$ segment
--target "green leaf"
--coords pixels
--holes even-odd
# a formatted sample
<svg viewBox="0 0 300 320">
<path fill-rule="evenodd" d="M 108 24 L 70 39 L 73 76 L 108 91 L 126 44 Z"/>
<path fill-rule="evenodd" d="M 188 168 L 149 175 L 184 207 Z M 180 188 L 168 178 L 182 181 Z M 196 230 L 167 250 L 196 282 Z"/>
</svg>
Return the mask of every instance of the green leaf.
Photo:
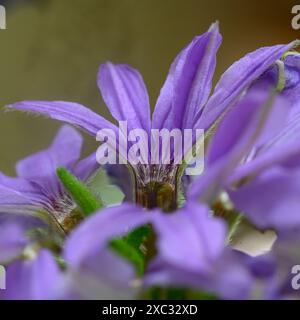
<svg viewBox="0 0 300 320">
<path fill-rule="evenodd" d="M 138 276 L 142 276 L 144 272 L 146 261 L 146 255 L 143 251 L 142 246 L 147 238 L 151 232 L 151 225 L 145 225 L 140 227 L 139 227 L 130 232 L 124 237 L 120 238 L 113 239 L 110 243 L 110 248 L 114 250 L 117 254 L 124 258 L 135 266 L 136 270 Z"/>
<path fill-rule="evenodd" d="M 135 266 L 137 274 L 141 277 L 144 272 L 145 263 L 144 261 L 144 257 L 141 251 L 138 250 L 129 244 L 125 239 L 121 238 L 116 238 L 118 239 L 113 239 L 110 243 L 110 248 L 113 250 L 119 255 L 130 262 Z"/>
<path fill-rule="evenodd" d="M 84 183 L 71 174 L 67 169 L 61 167 L 57 169 L 57 174 L 60 180 L 64 186 L 73 198 L 76 203 L 81 209 L 86 216 L 87 216 L 102 208 L 103 208 L 103 204 L 101 200 L 95 197 Z"/>
<path fill-rule="evenodd" d="M 150 234 L 151 233 L 151 229 L 150 225 L 145 225 L 143 226 L 138 228 L 130 232 L 125 238 L 128 244 L 129 244 L 140 251 L 141 246 L 145 241 Z"/>
</svg>

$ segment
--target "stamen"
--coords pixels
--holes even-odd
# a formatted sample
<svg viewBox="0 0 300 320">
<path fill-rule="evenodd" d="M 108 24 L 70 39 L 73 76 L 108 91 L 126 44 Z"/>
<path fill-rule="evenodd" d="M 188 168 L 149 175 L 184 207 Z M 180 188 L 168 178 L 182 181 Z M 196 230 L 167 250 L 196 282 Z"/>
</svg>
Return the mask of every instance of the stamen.
<svg viewBox="0 0 300 320">
<path fill-rule="evenodd" d="M 144 207 L 148 209 L 159 208 L 166 212 L 171 212 L 177 208 L 177 176 L 178 166 L 172 165 L 153 165 L 147 166 L 141 165 L 141 166 L 134 168 L 135 176 L 135 199 L 137 203 Z"/>
</svg>

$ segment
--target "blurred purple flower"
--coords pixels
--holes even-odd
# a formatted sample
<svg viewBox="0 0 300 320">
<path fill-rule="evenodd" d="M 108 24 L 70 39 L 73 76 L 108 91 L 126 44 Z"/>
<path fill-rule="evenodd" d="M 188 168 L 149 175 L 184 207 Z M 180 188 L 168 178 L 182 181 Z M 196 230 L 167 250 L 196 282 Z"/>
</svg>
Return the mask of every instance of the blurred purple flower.
<svg viewBox="0 0 300 320">
<path fill-rule="evenodd" d="M 145 276 L 145 285 L 155 285 L 173 287 L 190 287 L 195 289 L 206 290 L 221 298 L 232 299 L 245 299 L 249 294 L 252 279 L 248 272 L 244 267 L 239 258 L 239 253 L 236 253 L 227 247 L 226 234 L 227 229 L 224 220 L 213 217 L 205 206 L 190 202 L 183 208 L 172 215 L 157 214 L 152 220 L 153 225 L 158 237 L 157 244 L 158 250 L 158 254 L 150 264 Z"/>
<path fill-rule="evenodd" d="M 188 198 L 197 199 L 212 206 L 219 198 L 222 191 L 227 192 L 234 208 L 243 213 L 259 228 L 275 228 L 278 232 L 300 224 L 299 215 L 300 203 L 299 199 L 300 187 L 296 177 L 300 174 L 300 149 L 299 145 L 300 127 L 297 123 L 298 116 L 294 117 L 297 106 L 293 106 L 284 99 L 278 97 L 273 101 L 268 101 L 267 95 L 256 90 L 250 93 L 236 105 L 232 109 L 224 118 L 210 142 L 207 153 L 206 162 L 206 169 L 203 175 L 196 179 L 191 186 L 188 193 Z"/>
<path fill-rule="evenodd" d="M 67 241 L 63 256 L 73 274 L 93 277 L 94 281 L 109 281 L 109 283 L 123 284 L 129 288 L 135 277 L 132 267 L 109 252 L 105 246 L 110 239 L 127 234 L 131 230 L 148 223 L 152 224 L 157 238 L 157 255 L 151 260 L 142 285 L 147 286 L 157 285 L 162 286 L 177 286 L 191 287 L 197 289 L 207 290 L 222 298 L 233 298 L 244 299 L 250 296 L 254 277 L 245 266 L 243 255 L 228 248 L 225 222 L 220 219 L 213 217 L 205 206 L 191 202 L 175 213 L 167 215 L 159 210 L 146 211 L 142 208 L 132 204 L 123 204 L 117 207 L 103 210 L 89 218 L 78 227 Z"/>
<path fill-rule="evenodd" d="M 132 297 L 135 291 L 132 285 L 136 276 L 133 266 L 119 257 L 108 248 L 108 242 L 114 238 L 127 234 L 130 230 L 148 222 L 150 216 L 140 208 L 130 204 L 124 204 L 117 207 L 104 210 L 90 217 L 71 233 L 67 239 L 60 259 L 65 263 L 64 270 L 60 269 L 54 257 L 49 251 L 33 247 L 26 248 L 31 252 L 24 254 L 23 260 L 18 260 L 9 264 L 7 268 L 7 290 L 1 292 L 0 298 L 5 299 L 105 299 Z M 5 250 L 11 249 L 8 254 L 19 253 L 19 249 L 23 249 L 26 242 L 22 233 L 15 226 L 11 228 L 5 228 L 5 233 L 0 239 L 0 249 L 4 245 Z M 4 253 L 1 252 L 0 260 Z"/>
<path fill-rule="evenodd" d="M 84 180 L 88 178 L 98 165 L 94 154 L 80 161 L 79 160 L 82 143 L 82 138 L 76 130 L 68 126 L 64 126 L 60 130 L 49 148 L 34 154 L 18 162 L 16 168 L 18 177 L 14 178 L 1 174 L 0 177 L 0 220 L 14 220 L 18 219 L 19 224 L 22 218 L 25 224 L 26 218 L 37 215 L 37 213 L 47 212 L 52 219 L 61 227 L 64 220 L 75 207 L 75 204 L 69 194 L 65 191 L 56 174 L 56 169 L 61 166 L 67 167 L 70 170 L 79 178 Z"/>
</svg>

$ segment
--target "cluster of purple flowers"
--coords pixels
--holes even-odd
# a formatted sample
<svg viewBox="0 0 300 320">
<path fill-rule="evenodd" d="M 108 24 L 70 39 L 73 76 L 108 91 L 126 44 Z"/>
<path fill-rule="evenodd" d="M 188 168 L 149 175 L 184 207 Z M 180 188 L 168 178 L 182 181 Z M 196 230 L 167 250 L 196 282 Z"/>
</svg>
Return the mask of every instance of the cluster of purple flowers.
<svg viewBox="0 0 300 320">
<path fill-rule="evenodd" d="M 126 195 L 125 200 L 113 206 L 102 206 L 87 215 L 82 205 L 87 191 L 92 200 L 97 198 L 87 186 L 99 169 L 94 153 L 79 161 L 82 138 L 74 128 L 64 125 L 49 148 L 18 162 L 16 167 L 17 178 L 0 175 L 0 262 L 7 270 L 6 290 L 0 290 L 0 297 L 4 299 L 95 299 L 132 297 L 150 292 L 153 287 L 165 294 L 173 288 L 181 288 L 182 292 L 192 291 L 222 299 L 279 299 L 298 298 L 300 292 L 292 285 L 293 267 L 300 263 L 300 54 L 293 50 L 299 42 L 261 48 L 248 54 L 229 67 L 221 77 L 211 94 L 212 81 L 221 37 L 217 24 L 213 24 L 206 33 L 196 37 L 175 59 L 159 95 L 151 120 L 148 95 L 141 75 L 134 69 L 126 65 L 105 64 L 100 67 L 97 82 L 103 98 L 113 117 L 118 121 L 128 120 L 128 129 L 205 129 L 205 169 L 203 174 L 193 179 L 184 177 L 184 167 L 166 168 L 141 168 L 149 174 L 143 175 L 130 165 L 123 170 L 119 165 L 104 168 Z M 37 113 L 75 126 L 95 137 L 99 129 L 108 128 L 117 131 L 117 127 L 89 109 L 77 103 L 58 101 L 21 101 L 7 108 Z M 270 251 L 253 256 L 232 245 L 231 239 L 244 222 L 260 231 L 274 230 L 277 238 Z M 87 189 L 74 191 L 74 186 L 56 174 L 59 167 L 65 167 L 74 181 Z M 133 182 L 128 182 L 129 176 L 124 170 L 133 171 Z"/>
</svg>

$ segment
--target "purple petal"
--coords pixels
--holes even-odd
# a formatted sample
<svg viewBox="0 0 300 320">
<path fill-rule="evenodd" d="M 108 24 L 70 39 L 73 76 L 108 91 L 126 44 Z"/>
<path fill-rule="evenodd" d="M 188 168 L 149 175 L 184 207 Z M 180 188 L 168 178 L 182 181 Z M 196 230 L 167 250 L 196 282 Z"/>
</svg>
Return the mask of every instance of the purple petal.
<svg viewBox="0 0 300 320">
<path fill-rule="evenodd" d="M 217 84 L 213 94 L 209 100 L 202 113 L 195 125 L 196 128 L 200 128 L 206 130 L 212 126 L 213 124 L 222 114 L 227 109 L 237 100 L 245 89 L 256 79 L 263 73 L 278 59 L 287 51 L 296 46 L 297 42 L 295 41 L 287 45 L 278 45 L 270 47 L 264 47 L 250 53 L 232 65 L 222 76 Z"/>
<path fill-rule="evenodd" d="M 281 131 L 258 149 L 250 160 L 237 168 L 228 181 L 230 183 L 243 179 L 244 177 L 256 175 L 274 165 L 290 168 L 299 168 L 300 164 L 300 150 L 299 146 L 300 130 L 299 122 L 300 114 L 299 112 L 295 117 L 291 119 Z"/>
<path fill-rule="evenodd" d="M 7 187 L 2 185 L 0 185 L 0 203 L 2 206 L 5 205 L 33 205 L 34 203 L 30 196 L 29 196 L 25 193 Z"/>
<path fill-rule="evenodd" d="M 179 268 L 185 269 L 194 272 L 201 272 L 209 270 L 216 260 L 222 253 L 225 246 L 226 228 L 222 221 L 210 216 L 207 208 L 201 205 L 194 203 L 188 203 L 188 205 L 173 215 L 157 214 L 153 221 L 154 227 L 158 235 L 158 242 L 159 258 L 167 263 L 175 265 Z"/>
<path fill-rule="evenodd" d="M 40 177 L 55 176 L 56 180 L 56 167 L 63 166 L 67 167 L 73 164 L 79 159 L 82 145 L 82 137 L 76 130 L 69 126 L 63 126 L 59 131 L 51 145 L 47 150 L 44 150 L 29 156 L 17 163 L 16 169 L 18 176 L 26 179 L 33 180 Z"/>
<path fill-rule="evenodd" d="M 61 279 L 61 274 L 52 255 L 46 250 L 41 250 L 38 256 L 33 260 L 27 260 L 14 262 L 7 268 L 6 277 L 6 290 L 1 291 L 1 298 L 8 300 L 37 300 L 52 299 L 59 295 L 59 287 L 58 285 Z"/>
<path fill-rule="evenodd" d="M 84 181 L 88 179 L 100 166 L 98 162 L 97 163 L 96 155 L 97 154 L 93 153 L 92 154 L 81 160 L 76 164 L 73 170 L 74 174 L 80 179 Z"/>
<path fill-rule="evenodd" d="M 226 155 L 232 152 L 236 147 L 238 140 L 242 141 L 243 150 L 239 150 L 244 153 L 242 156 L 252 147 L 259 147 L 267 141 L 274 137 L 285 126 L 287 118 L 288 110 L 287 106 L 282 99 L 278 97 L 274 100 L 270 95 L 260 91 L 254 91 L 239 102 L 235 106 L 228 116 L 222 121 L 213 137 L 208 153 L 207 163 L 210 165 Z"/>
<path fill-rule="evenodd" d="M 216 54 L 221 42 L 221 36 L 218 29 L 218 23 L 212 25 L 208 31 L 202 35 L 197 37 L 177 56 L 170 69 L 168 77 L 162 89 L 156 104 L 153 116 L 153 123 L 152 127 L 160 129 L 165 128 L 169 129 L 174 128 L 192 128 L 195 115 L 197 111 L 202 109 L 207 100 L 210 93 L 212 79 L 216 63 Z"/>
<path fill-rule="evenodd" d="M 135 270 L 131 264 L 115 254 L 108 249 L 102 248 L 93 255 L 88 257 L 81 263 L 80 268 L 77 268 L 72 265 L 69 266 L 72 272 L 76 271 L 80 273 L 85 273 L 85 275 L 93 278 L 95 283 L 104 283 L 112 287 L 129 287 L 130 281 L 134 280 L 135 274 Z M 81 291 L 79 287 L 78 289 L 79 293 Z"/>
<path fill-rule="evenodd" d="M 208 293 L 212 294 L 221 299 L 233 299 L 237 300 L 248 299 L 251 297 L 251 290 L 254 285 L 254 278 L 246 268 L 241 260 L 235 252 L 227 251 L 215 264 L 207 273 L 192 271 L 172 265 L 168 265 L 165 261 L 160 261 L 158 260 L 151 263 L 144 278 L 144 284 L 147 286 L 152 286 L 154 285 L 162 287 L 178 287 L 199 289 Z"/>
<path fill-rule="evenodd" d="M 67 262 L 74 267 L 80 267 L 80 265 L 86 261 L 86 259 L 92 256 L 94 257 L 101 253 L 109 240 L 117 236 L 121 236 L 127 233 L 132 229 L 147 223 L 150 219 L 150 215 L 142 210 L 143 209 L 134 205 L 125 203 L 119 206 L 106 209 L 92 216 L 79 226 L 69 237 L 65 245 L 64 256 Z"/>
<path fill-rule="evenodd" d="M 112 124 L 99 115 L 84 106 L 77 103 L 68 102 L 62 101 L 22 101 L 8 106 L 9 109 L 14 109 L 36 113 L 58 120 L 71 124 L 80 128 L 84 130 L 92 136 L 96 136 L 97 132 L 102 128 L 111 129 L 117 132 L 117 128 Z"/>
<path fill-rule="evenodd" d="M 78 159 L 80 155 L 82 143 L 82 137 L 76 130 L 68 126 L 63 126 L 59 131 L 50 147 L 47 149 L 36 153 L 18 162 L 16 166 L 16 170 L 19 177 L 26 179 L 36 185 L 49 197 L 53 196 L 54 197 L 59 196 L 61 188 L 56 173 L 56 169 L 61 166 L 68 167 L 73 165 Z"/>
<path fill-rule="evenodd" d="M 107 247 L 108 241 L 114 237 L 121 236 L 129 232 L 130 230 L 147 223 L 150 219 L 150 215 L 144 212 L 143 209 L 131 204 L 123 204 L 123 205 L 100 211 L 84 222 L 72 233 L 66 242 L 64 252 L 64 258 L 73 272 L 80 272 L 95 278 L 95 281 L 106 282 L 111 285 L 122 286 L 128 287 L 130 281 L 134 279 L 135 273 L 133 266 L 123 259 L 110 251 Z"/>
<path fill-rule="evenodd" d="M 61 165 L 68 166 L 76 162 L 80 157 L 81 150 L 83 141 L 81 134 L 76 130 L 70 126 L 64 125 L 59 131 L 53 141 L 50 147 L 51 154 L 52 154 L 55 162 Z"/>
<path fill-rule="evenodd" d="M 159 218 L 153 220 L 155 229 L 158 233 L 158 257 L 151 262 L 145 276 L 145 282 L 146 286 L 153 285 L 177 287 L 179 286 L 188 287 L 205 290 L 211 293 L 217 294 L 220 298 L 233 299 L 244 299 L 248 297 L 252 286 L 252 277 L 244 266 L 239 254 L 225 248 L 225 240 L 226 228 L 221 220 L 211 217 L 205 207 L 195 204 L 189 204 L 189 207 L 171 216 L 162 215 L 158 215 Z"/>
<path fill-rule="evenodd" d="M 97 82 L 105 102 L 114 118 L 119 121 L 128 120 L 128 130 L 137 128 L 144 129 L 149 133 L 150 125 L 150 110 L 148 94 L 142 77 L 138 71 L 126 65 L 116 65 L 111 63 L 107 63 L 100 66 Z"/>
<path fill-rule="evenodd" d="M 241 211 L 256 225 L 261 228 L 274 228 L 278 230 L 282 230 L 300 225 L 300 217 L 299 213 L 300 207 L 300 200 L 299 196 L 300 192 L 300 173 L 298 172 L 276 168 L 264 173 L 249 183 L 230 193 L 230 198 L 234 203 L 236 208 Z"/>
<path fill-rule="evenodd" d="M 0 204 L 4 205 L 5 204 L 9 205 L 10 204 L 30 204 L 41 203 L 45 201 L 45 198 L 40 191 L 40 190 L 33 185 L 29 182 L 24 179 L 20 178 L 16 178 L 10 177 L 0 173 L 0 188 L 1 190 L 0 195 L 1 201 L 0 199 Z"/>
<path fill-rule="evenodd" d="M 300 94 L 299 96 L 300 82 L 300 54 L 291 52 L 281 61 L 278 63 L 281 63 L 283 67 L 284 77 L 284 86 L 281 91 L 281 95 L 285 97 L 289 101 L 291 106 L 296 106 L 299 102 Z M 279 73 L 279 68 L 277 65 L 273 65 L 265 72 L 253 83 L 251 87 L 260 88 L 267 90 L 271 88 L 276 88 L 277 86 L 280 74 Z"/>
<path fill-rule="evenodd" d="M 284 61 L 285 69 L 285 87 L 282 93 L 292 104 L 293 105 L 299 105 L 300 93 L 300 54 L 296 53 L 298 54 L 292 54 L 287 56 Z"/>
<path fill-rule="evenodd" d="M 228 179 L 227 183 L 230 185 L 246 177 L 249 177 L 257 175 L 273 166 L 279 166 L 292 169 L 299 167 L 300 161 L 300 156 L 299 143 L 282 146 L 277 148 L 271 149 L 264 153 L 256 157 L 250 161 L 236 168 L 236 169 Z"/>
<path fill-rule="evenodd" d="M 224 118 L 220 124 L 209 145 L 206 160 L 206 169 L 203 175 L 193 182 L 187 195 L 193 199 L 201 197 L 203 201 L 211 201 L 218 193 L 227 179 L 232 173 L 234 169 L 249 152 L 254 146 L 259 146 L 271 135 L 278 131 L 278 122 L 283 125 L 286 112 L 286 105 L 282 103 L 281 99 L 275 99 L 271 106 L 267 105 L 271 102 L 270 96 L 259 91 L 255 91 L 247 95 L 235 105 L 229 113 Z"/>
<path fill-rule="evenodd" d="M 28 243 L 28 239 L 25 235 L 24 230 L 20 224 L 14 223 L 6 223 L 1 220 L 0 227 L 0 262 L 3 263 L 7 262 L 14 258 L 18 257 L 22 252 Z"/>
<path fill-rule="evenodd" d="M 296 278 L 295 279 L 296 274 L 292 272 L 295 266 L 299 265 L 300 254 L 299 253 L 299 229 L 295 228 L 294 232 L 290 232 L 290 229 L 284 236 L 280 235 L 274 245 L 271 252 L 268 255 L 269 259 L 273 259 L 276 264 L 276 271 L 275 275 L 271 280 L 268 287 L 268 298 L 275 299 L 288 299 L 292 300 L 296 299 L 298 300 L 300 295 L 299 290 L 295 290 L 292 285 L 295 283 Z M 296 281 L 298 283 L 300 281 Z"/>
<path fill-rule="evenodd" d="M 243 300 L 253 298 L 252 296 L 254 287 L 254 278 L 252 274 L 246 268 L 244 260 L 245 260 L 244 255 L 239 252 L 234 251 L 227 248 L 222 257 L 218 260 L 218 264 L 216 265 L 214 270 L 210 276 L 205 279 L 201 280 L 206 290 L 211 291 L 221 298 L 224 299 L 228 299 Z"/>
<path fill-rule="evenodd" d="M 254 152 L 253 156 L 245 163 L 237 168 L 229 180 L 230 184 L 241 179 L 247 176 L 253 176 L 274 165 L 290 168 L 295 168 L 299 167 L 300 161 L 300 150 L 299 146 L 300 130 L 300 110 L 292 109 L 289 113 L 287 110 L 288 120 L 281 130 L 276 134 L 275 134 L 257 149 Z"/>
</svg>

